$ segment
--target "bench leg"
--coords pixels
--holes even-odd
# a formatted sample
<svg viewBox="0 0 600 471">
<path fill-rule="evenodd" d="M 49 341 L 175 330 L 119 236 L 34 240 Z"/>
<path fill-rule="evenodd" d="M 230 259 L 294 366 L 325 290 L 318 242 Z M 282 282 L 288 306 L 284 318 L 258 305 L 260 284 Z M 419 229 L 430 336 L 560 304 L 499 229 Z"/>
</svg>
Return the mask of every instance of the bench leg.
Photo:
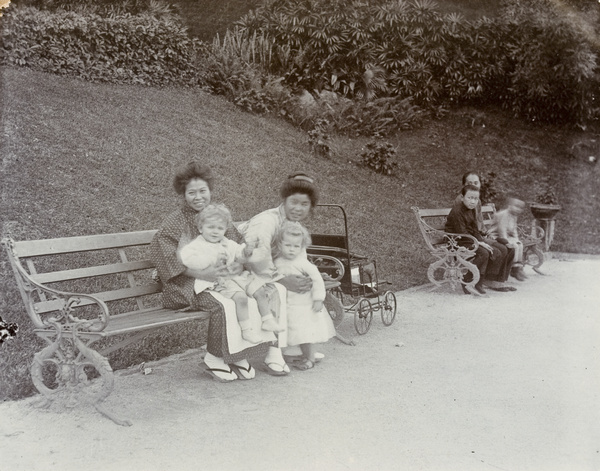
<svg viewBox="0 0 600 471">
<path fill-rule="evenodd" d="M 427 276 L 431 283 L 440 288 L 444 284 L 449 284 L 454 288 L 464 284 L 469 291 L 476 295 L 480 295 L 474 288 L 480 278 L 480 274 L 476 265 L 458 256 L 449 254 L 429 265 Z M 473 277 L 471 281 L 467 283 L 463 281 L 465 276 L 468 272 L 472 273 Z M 441 278 L 436 278 L 436 274 L 442 271 Z"/>
<path fill-rule="evenodd" d="M 56 331 L 53 342 L 47 336 L 42 337 L 50 344 L 39 352 L 35 354 L 31 368 L 31 375 L 34 385 L 45 398 L 47 406 L 60 397 L 66 399 L 67 407 L 73 407 L 85 397 L 89 397 L 95 408 L 104 415 L 120 425 L 131 425 L 131 421 L 118 419 L 104 408 L 102 402 L 111 394 L 114 384 L 114 377 L 112 369 L 107 359 L 89 347 L 78 337 L 76 327 L 69 336 L 64 336 L 62 326 L 55 322 L 51 322 Z M 94 371 L 98 374 L 99 378 L 91 380 L 88 375 Z M 48 379 L 53 374 L 48 368 L 50 365 L 54 371 L 54 378 Z M 46 381 L 51 382 L 51 387 L 47 386 Z"/>
<path fill-rule="evenodd" d="M 548 275 L 544 273 L 539 269 L 545 260 L 545 256 L 541 249 L 540 249 L 538 245 L 530 245 L 524 247 L 524 253 L 523 255 L 524 263 L 531 266 L 535 272 L 541 275 Z"/>
<path fill-rule="evenodd" d="M 355 344 L 352 340 L 348 339 L 337 332 L 337 329 L 345 317 L 345 310 L 340 297 L 343 296 L 341 291 L 338 287 L 335 295 L 331 290 L 327 291 L 324 304 L 330 315 L 333 321 L 336 332 L 335 338 L 347 345 L 354 346 Z"/>
</svg>

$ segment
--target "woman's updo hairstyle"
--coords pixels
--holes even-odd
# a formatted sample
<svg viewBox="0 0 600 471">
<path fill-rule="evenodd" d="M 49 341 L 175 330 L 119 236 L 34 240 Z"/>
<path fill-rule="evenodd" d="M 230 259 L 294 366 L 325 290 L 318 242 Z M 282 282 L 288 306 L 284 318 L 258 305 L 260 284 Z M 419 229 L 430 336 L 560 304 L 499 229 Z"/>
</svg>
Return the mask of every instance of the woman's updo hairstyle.
<svg viewBox="0 0 600 471">
<path fill-rule="evenodd" d="M 280 191 L 280 195 L 284 200 L 288 197 L 294 194 L 304 194 L 308 196 L 311 202 L 311 207 L 314 208 L 318 201 L 318 191 L 314 183 L 314 179 L 304 173 L 299 172 L 289 175 L 287 179 L 283 184 Z"/>
<path fill-rule="evenodd" d="M 206 165 L 196 160 L 193 160 L 184 167 L 179 170 L 176 174 L 173 181 L 173 187 L 178 194 L 183 195 L 185 192 L 187 186 L 193 179 L 200 179 L 206 182 L 210 191 L 212 192 L 214 179 L 210 168 Z"/>
</svg>

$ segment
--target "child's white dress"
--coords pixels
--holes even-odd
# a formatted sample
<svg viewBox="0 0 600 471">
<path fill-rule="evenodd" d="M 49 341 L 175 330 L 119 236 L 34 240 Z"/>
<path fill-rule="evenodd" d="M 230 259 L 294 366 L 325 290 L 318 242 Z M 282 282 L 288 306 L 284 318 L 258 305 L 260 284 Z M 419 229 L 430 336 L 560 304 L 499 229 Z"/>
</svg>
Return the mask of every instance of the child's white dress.
<svg viewBox="0 0 600 471">
<path fill-rule="evenodd" d="M 323 343 L 336 335 L 335 328 L 328 312 L 324 307 L 318 312 L 314 312 L 312 308 L 314 300 L 324 301 L 326 293 L 323 279 L 316 266 L 308 261 L 304 253 L 293 260 L 288 260 L 280 257 L 275 259 L 274 263 L 279 274 L 284 276 L 291 275 L 309 275 L 312 281 L 312 290 L 305 293 L 295 293 L 291 291 L 287 291 L 287 307 L 288 345 L 293 346 L 308 343 Z"/>
</svg>

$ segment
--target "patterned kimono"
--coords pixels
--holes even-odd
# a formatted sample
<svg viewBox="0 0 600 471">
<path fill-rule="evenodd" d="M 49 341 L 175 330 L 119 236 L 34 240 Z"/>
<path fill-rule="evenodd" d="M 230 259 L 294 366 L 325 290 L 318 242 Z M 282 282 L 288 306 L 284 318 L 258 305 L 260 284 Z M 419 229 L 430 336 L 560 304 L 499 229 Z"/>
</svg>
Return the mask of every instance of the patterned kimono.
<svg viewBox="0 0 600 471">
<path fill-rule="evenodd" d="M 178 256 L 178 249 L 183 245 L 191 241 L 199 235 L 195 218 L 197 214 L 195 210 L 184 203 L 180 209 L 174 212 L 167 217 L 151 242 L 149 255 L 155 264 L 160 278 L 163 284 L 163 305 L 167 308 L 175 309 L 188 308 L 210 312 L 211 316 L 208 330 L 207 351 L 216 357 L 223 358 L 226 364 L 244 359 L 265 356 L 270 343 L 263 343 L 233 354 L 229 350 L 227 335 L 227 323 L 223 305 L 210 293 L 205 291 L 195 295 L 194 287 L 195 279 L 184 274 L 185 268 Z M 239 243 L 243 240 L 238 231 L 232 226 L 226 231 L 226 237 Z"/>
</svg>

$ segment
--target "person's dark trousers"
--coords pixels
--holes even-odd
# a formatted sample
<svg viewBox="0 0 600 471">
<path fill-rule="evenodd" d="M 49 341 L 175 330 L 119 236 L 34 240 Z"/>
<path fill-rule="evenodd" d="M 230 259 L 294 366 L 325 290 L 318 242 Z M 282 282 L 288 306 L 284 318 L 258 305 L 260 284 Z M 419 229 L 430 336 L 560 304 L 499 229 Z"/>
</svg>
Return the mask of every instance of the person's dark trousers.
<svg viewBox="0 0 600 471">
<path fill-rule="evenodd" d="M 472 263 L 477 266 L 480 274 L 480 281 L 475 285 L 481 287 L 487 271 L 489 263 L 490 256 L 490 252 L 486 249 L 482 247 L 478 247 L 475 256 L 469 260 Z M 466 283 L 470 283 L 473 279 L 473 275 L 470 271 L 464 276 L 463 281 Z"/>
<path fill-rule="evenodd" d="M 505 258 L 505 262 L 504 262 L 498 275 L 497 281 L 503 282 L 507 281 L 512 267 L 514 262 L 515 250 L 514 248 L 505 246 L 507 250 L 507 254 Z"/>
<path fill-rule="evenodd" d="M 486 273 L 485 279 L 491 281 L 505 282 L 508 278 L 514 257 L 514 249 L 492 239 L 485 239 L 485 242 L 489 244 L 493 249 L 494 252 L 490 259 Z"/>
</svg>

